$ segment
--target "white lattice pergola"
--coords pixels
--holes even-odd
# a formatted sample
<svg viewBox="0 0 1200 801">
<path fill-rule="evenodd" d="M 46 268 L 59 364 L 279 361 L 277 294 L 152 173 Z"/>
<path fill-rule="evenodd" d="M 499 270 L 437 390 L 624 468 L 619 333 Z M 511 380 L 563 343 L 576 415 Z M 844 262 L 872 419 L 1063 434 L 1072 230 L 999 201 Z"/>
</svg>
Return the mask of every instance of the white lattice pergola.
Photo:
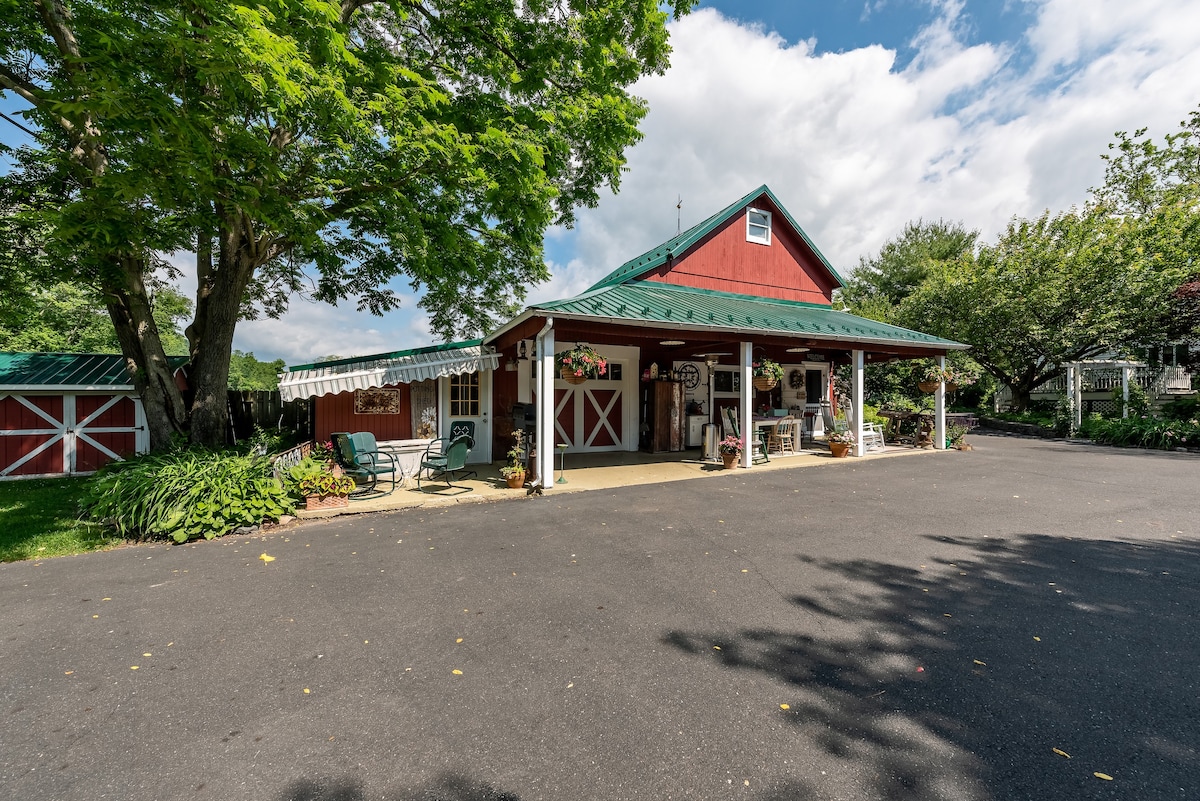
<svg viewBox="0 0 1200 801">
<path fill-rule="evenodd" d="M 1131 375 L 1135 369 L 1147 366 L 1141 362 L 1122 360 L 1083 360 L 1065 364 L 1068 395 L 1071 404 L 1073 427 L 1078 429 L 1082 422 L 1082 412 L 1083 374 L 1089 369 L 1101 369 L 1108 370 L 1121 369 L 1122 400 L 1122 416 L 1127 418 L 1129 410 L 1129 389 Z"/>
</svg>

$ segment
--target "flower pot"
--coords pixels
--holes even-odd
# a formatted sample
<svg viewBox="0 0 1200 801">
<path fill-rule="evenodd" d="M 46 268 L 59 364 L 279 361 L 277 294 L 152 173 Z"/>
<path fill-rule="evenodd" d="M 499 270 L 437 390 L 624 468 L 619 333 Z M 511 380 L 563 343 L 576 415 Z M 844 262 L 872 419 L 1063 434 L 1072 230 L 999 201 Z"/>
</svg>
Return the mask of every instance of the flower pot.
<svg viewBox="0 0 1200 801">
<path fill-rule="evenodd" d="M 508 488 L 515 489 L 521 489 L 525 480 L 525 476 L 524 472 L 519 472 L 505 477 Z"/>
<path fill-rule="evenodd" d="M 937 381 L 918 381 L 918 387 L 922 392 L 929 393 L 933 393 L 937 391 L 939 384 Z"/>
<path fill-rule="evenodd" d="M 306 510 L 313 511 L 336 508 L 343 508 L 348 506 L 348 497 L 341 495 L 312 495 L 306 497 Z"/>
<path fill-rule="evenodd" d="M 583 384 L 588 380 L 586 376 L 577 375 L 569 368 L 563 367 L 561 370 L 561 378 L 571 384 L 576 385 Z"/>
<path fill-rule="evenodd" d="M 952 392 L 957 391 L 958 387 L 957 383 L 951 382 L 947 382 L 946 389 L 948 392 Z"/>
<path fill-rule="evenodd" d="M 733 469 L 738 466 L 739 454 L 721 454 L 724 469 Z"/>
<path fill-rule="evenodd" d="M 844 443 L 830 442 L 829 446 L 831 454 L 834 458 L 842 458 L 847 456 L 851 447 L 850 443 Z"/>
<path fill-rule="evenodd" d="M 768 391 L 774 388 L 778 382 L 773 376 L 759 376 L 754 378 L 753 379 L 753 385 L 757 391 Z"/>
</svg>

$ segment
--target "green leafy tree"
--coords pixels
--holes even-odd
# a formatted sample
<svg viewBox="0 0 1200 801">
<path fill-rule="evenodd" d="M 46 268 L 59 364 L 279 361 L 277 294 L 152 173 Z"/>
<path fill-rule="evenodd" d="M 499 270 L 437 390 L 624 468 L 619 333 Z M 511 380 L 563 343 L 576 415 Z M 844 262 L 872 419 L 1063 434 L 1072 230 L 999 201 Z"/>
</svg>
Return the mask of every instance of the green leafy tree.
<svg viewBox="0 0 1200 801">
<path fill-rule="evenodd" d="M 0 350 L 41 352 L 90 353 L 114 353 L 120 350 L 115 330 L 103 302 L 91 288 L 83 284 L 61 282 L 45 287 L 35 287 L 25 284 L 19 289 L 8 288 L 0 305 Z M 179 324 L 191 315 L 191 302 L 171 286 L 161 286 L 151 298 L 154 318 L 167 355 L 178 356 L 187 354 L 187 343 Z"/>
<path fill-rule="evenodd" d="M 546 278 L 541 239 L 548 224 L 572 225 L 576 207 L 596 204 L 601 186 L 618 187 L 626 147 L 637 141 L 646 104 L 625 90 L 636 79 L 667 67 L 666 15 L 656 0 L 342 0 L 191 0 L 182 4 L 153 0 L 3 0 L 4 31 L 0 33 L 0 88 L 30 104 L 24 118 L 39 128 L 39 146 L 10 154 L 16 169 L 4 179 L 5 209 L 24 226 L 43 229 L 50 262 L 77 264 L 76 276 L 100 290 L 146 407 L 152 447 L 166 447 L 173 432 L 189 427 L 192 441 L 214 445 L 224 437 L 231 347 L 238 319 L 282 312 L 290 295 L 306 288 L 320 301 L 354 300 L 378 314 L 399 304 L 388 282 L 402 275 L 421 296 L 436 332 L 447 338 L 480 332 L 522 300 L 526 288 Z M 193 398 L 188 408 L 172 382 L 150 300 L 149 284 L 167 268 L 159 254 L 194 251 L 198 283 L 188 336 Z M 686 14 L 694 0 L 672 0 L 663 6 Z"/>
<path fill-rule="evenodd" d="M 286 368 L 285 360 L 279 359 L 272 362 L 259 362 L 252 352 L 244 353 L 239 350 L 234 350 L 231 357 L 228 389 L 236 390 L 273 390 L 278 388 L 279 376 Z"/>
<path fill-rule="evenodd" d="M 1142 128 L 1131 135 L 1119 131 L 1105 156 L 1106 174 L 1105 184 L 1092 192 L 1099 210 L 1125 222 L 1124 258 L 1141 265 L 1143 269 L 1175 275 L 1179 282 L 1161 303 L 1143 310 L 1150 322 L 1142 336 L 1127 344 L 1133 347 L 1162 344 L 1173 341 L 1200 338 L 1200 109 L 1180 124 L 1180 131 L 1167 135 L 1159 145 Z"/>
<path fill-rule="evenodd" d="M 1158 323 L 1157 316 L 1144 311 L 1161 302 L 1180 284 L 1178 269 L 1154 269 L 1144 261 L 1131 258 L 1138 235 L 1129 224 L 1093 208 L 1053 215 L 1048 212 L 1033 220 L 1014 219 L 995 245 L 982 247 L 977 256 L 943 263 L 901 304 L 898 317 L 911 326 L 973 345 L 970 356 L 998 380 L 1012 387 L 1015 407 L 1025 409 L 1031 390 L 1058 373 L 1064 363 L 1093 357 L 1148 336 Z"/>
<path fill-rule="evenodd" d="M 899 325 L 910 325 L 909 321 L 902 318 L 902 303 L 944 264 L 971 257 L 977 245 L 978 231 L 967 230 L 961 222 L 918 220 L 907 224 L 899 236 L 887 241 L 876 255 L 862 258 L 838 296 L 849 312 L 868 318 Z M 925 368 L 921 362 L 898 361 L 872 365 L 866 372 L 864 394 L 869 403 L 890 406 L 919 407 L 930 400 L 917 389 L 918 373 Z M 971 358 L 955 351 L 949 358 L 958 366 L 974 369 Z"/>
</svg>

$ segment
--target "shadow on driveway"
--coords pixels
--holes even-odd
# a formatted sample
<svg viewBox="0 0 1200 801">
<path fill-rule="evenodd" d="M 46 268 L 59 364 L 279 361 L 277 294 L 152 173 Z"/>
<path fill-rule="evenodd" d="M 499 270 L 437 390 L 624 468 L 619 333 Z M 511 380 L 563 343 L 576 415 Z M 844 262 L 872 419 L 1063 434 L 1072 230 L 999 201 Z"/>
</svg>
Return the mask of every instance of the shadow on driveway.
<svg viewBox="0 0 1200 801">
<path fill-rule="evenodd" d="M 858 632 L 842 639 L 749 628 L 732 635 L 701 631 L 671 631 L 664 640 L 682 651 L 738 671 L 757 671 L 794 687 L 788 723 L 812 737 L 829 755 L 868 765 L 868 797 L 884 799 L 1063 798 L 1183 799 L 1200 787 L 1200 708 L 1195 671 L 1200 625 L 1188 612 L 1200 587 L 1195 574 L 1200 546 L 1167 541 L 1135 544 L 1029 535 L 1005 541 L 938 539 L 969 551 L 969 559 L 911 569 L 869 560 L 816 563 L 844 580 L 789 599 L 826 629 Z M 773 790 L 768 799 L 808 799 L 809 788 L 791 785 Z"/>
</svg>

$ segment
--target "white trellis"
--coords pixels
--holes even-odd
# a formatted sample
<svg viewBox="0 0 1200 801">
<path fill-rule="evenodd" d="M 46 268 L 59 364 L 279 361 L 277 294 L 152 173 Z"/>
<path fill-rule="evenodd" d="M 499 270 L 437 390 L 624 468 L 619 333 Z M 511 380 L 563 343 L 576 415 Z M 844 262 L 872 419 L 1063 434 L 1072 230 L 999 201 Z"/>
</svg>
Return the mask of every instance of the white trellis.
<svg viewBox="0 0 1200 801">
<path fill-rule="evenodd" d="M 1127 417 L 1129 413 L 1129 388 L 1134 369 L 1146 367 L 1145 363 L 1122 360 L 1084 360 L 1066 364 L 1066 385 L 1072 416 L 1072 427 L 1077 430 L 1082 424 L 1082 399 L 1084 379 L 1084 373 L 1089 370 L 1120 370 L 1122 395 L 1122 417 Z"/>
</svg>

